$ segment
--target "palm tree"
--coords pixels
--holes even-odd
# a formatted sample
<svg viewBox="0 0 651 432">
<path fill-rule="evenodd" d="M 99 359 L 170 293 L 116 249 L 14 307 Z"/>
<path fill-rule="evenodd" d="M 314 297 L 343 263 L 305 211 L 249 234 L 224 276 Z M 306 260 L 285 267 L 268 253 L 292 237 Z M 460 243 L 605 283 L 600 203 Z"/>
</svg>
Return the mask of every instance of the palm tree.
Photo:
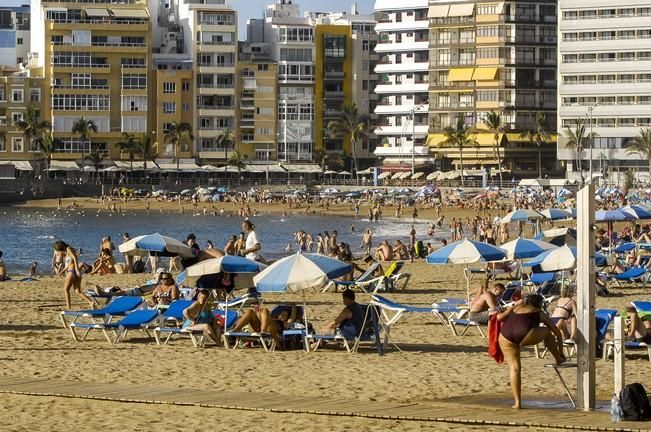
<svg viewBox="0 0 651 432">
<path fill-rule="evenodd" d="M 136 154 L 140 155 L 143 159 L 143 168 L 146 172 L 147 168 L 147 161 L 150 160 L 154 162 L 157 156 L 157 143 L 154 142 L 150 134 L 143 134 L 134 140 L 134 149 Z"/>
<path fill-rule="evenodd" d="M 51 158 L 57 143 L 57 139 L 53 139 L 51 133 L 43 133 L 41 136 L 34 138 L 33 143 L 35 149 L 41 156 L 45 162 L 46 167 L 45 171 L 49 170 Z"/>
<path fill-rule="evenodd" d="M 232 151 L 231 155 L 227 161 L 227 166 L 230 166 L 236 168 L 238 172 L 238 177 L 241 176 L 241 170 L 246 168 L 247 161 L 248 159 L 246 155 L 244 155 L 238 151 Z"/>
<path fill-rule="evenodd" d="M 461 170 L 461 178 L 462 186 L 464 186 L 463 165 L 463 149 L 470 146 L 477 146 L 478 144 L 473 136 L 474 132 L 471 128 L 465 125 L 463 118 L 459 116 L 457 119 L 457 123 L 455 127 L 446 127 L 444 130 L 445 140 L 439 144 L 439 146 L 446 147 L 454 147 L 459 151 Z"/>
<path fill-rule="evenodd" d="M 71 133 L 79 135 L 82 141 L 82 171 L 84 168 L 85 161 L 84 152 L 85 146 L 85 142 L 91 142 L 91 133 L 98 133 L 98 128 L 94 121 L 90 119 L 85 119 L 83 116 L 73 123 Z M 91 149 L 92 151 L 92 144 Z"/>
<path fill-rule="evenodd" d="M 51 129 L 51 124 L 47 121 L 42 121 L 40 118 L 40 111 L 33 108 L 28 108 L 23 120 L 16 122 L 16 126 L 23 131 L 24 137 L 29 149 L 32 150 L 36 150 L 36 147 L 34 146 L 32 141 L 36 138 L 42 136 L 43 134 Z"/>
<path fill-rule="evenodd" d="M 366 138 L 370 132 L 368 124 L 368 116 L 359 114 L 357 106 L 354 102 L 346 102 L 341 106 L 342 116 L 339 120 L 330 121 L 326 127 L 331 138 L 345 137 L 346 136 L 350 137 L 351 147 L 351 154 L 353 161 L 354 172 L 357 173 L 358 169 L 356 153 L 357 143 Z"/>
<path fill-rule="evenodd" d="M 127 152 L 129 156 L 130 168 L 130 172 L 133 173 L 133 166 L 134 156 L 137 151 L 135 142 L 136 143 L 137 139 L 134 134 L 125 132 L 123 132 L 121 141 L 117 143 L 117 145 L 121 152 Z"/>
<path fill-rule="evenodd" d="M 91 146 L 91 150 L 89 154 L 85 156 L 84 160 L 88 160 L 95 169 L 97 171 L 99 171 L 101 164 L 105 157 L 104 153 L 99 151 L 100 150 Z"/>
<path fill-rule="evenodd" d="M 638 153 L 641 158 L 647 159 L 649 167 L 649 171 L 651 174 L 651 128 L 644 128 L 640 130 L 638 135 L 631 140 L 628 148 L 626 149 L 627 153 Z"/>
<path fill-rule="evenodd" d="M 547 129 L 546 117 L 545 113 L 538 111 L 535 115 L 535 127 L 529 129 L 521 133 L 518 137 L 527 139 L 532 146 L 535 144 L 538 152 L 538 158 L 539 178 L 542 178 L 542 147 L 551 137 Z"/>
<path fill-rule="evenodd" d="M 191 142 L 194 138 L 192 131 L 192 126 L 186 122 L 173 122 L 169 124 L 167 131 L 164 134 L 165 142 L 173 144 L 175 148 L 175 156 L 177 164 L 177 170 L 179 170 L 179 160 L 180 146 L 187 142 Z"/>
<path fill-rule="evenodd" d="M 229 159 L 228 152 L 229 148 L 233 148 L 234 150 L 239 151 L 239 148 L 235 148 L 235 136 L 234 132 L 230 129 L 225 129 L 216 137 L 217 147 L 225 149 L 225 157 L 227 161 Z"/>
<path fill-rule="evenodd" d="M 493 133 L 494 141 L 494 147 L 493 145 L 494 154 L 498 164 L 499 176 L 501 183 L 503 181 L 502 174 L 502 170 L 500 150 L 499 135 L 503 131 L 503 127 L 501 118 L 500 114 L 494 111 L 491 111 L 485 115 L 483 119 L 483 123 L 487 126 L 489 132 Z"/>
<path fill-rule="evenodd" d="M 586 127 L 584 119 L 578 118 L 575 127 L 572 131 L 568 126 L 564 132 L 567 137 L 566 146 L 576 152 L 576 165 L 581 177 L 581 184 L 585 182 L 581 163 L 580 153 L 584 150 L 584 144 L 587 138 L 586 135 Z"/>
<path fill-rule="evenodd" d="M 327 171 L 329 169 L 338 169 L 343 167 L 344 163 L 340 155 L 337 153 L 328 152 L 321 148 L 314 150 L 314 161 L 320 166 L 323 171 Z"/>
</svg>

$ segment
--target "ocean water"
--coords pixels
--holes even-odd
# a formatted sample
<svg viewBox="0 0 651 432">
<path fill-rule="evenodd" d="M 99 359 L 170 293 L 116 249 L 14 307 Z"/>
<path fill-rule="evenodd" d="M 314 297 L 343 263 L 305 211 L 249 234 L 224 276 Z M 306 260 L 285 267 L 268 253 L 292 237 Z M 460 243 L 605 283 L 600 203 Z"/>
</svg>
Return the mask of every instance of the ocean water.
<svg viewBox="0 0 651 432">
<path fill-rule="evenodd" d="M 40 209 L 20 209 L 0 207 L 0 250 L 4 252 L 3 258 L 10 274 L 18 274 L 25 271 L 34 260 L 39 263 L 39 274 L 49 274 L 54 242 L 60 239 L 83 251 L 82 261 L 92 262 L 97 256 L 102 236 L 110 235 L 117 246 L 124 232 L 128 232 L 131 237 L 145 234 L 158 233 L 182 240 L 190 233 L 194 233 L 201 247 L 205 249 L 207 240 L 211 240 L 217 248 L 223 248 L 228 238 L 240 232 L 241 218 L 234 216 L 214 216 L 151 212 L 129 212 L 121 214 L 98 213 L 92 210 L 79 211 Z M 318 232 L 338 230 L 338 240 L 350 243 L 353 253 L 357 257 L 363 254 L 359 248 L 364 230 L 369 226 L 374 231 L 373 244 L 377 246 L 383 238 L 392 241 L 398 238 L 407 241 L 411 217 L 398 221 L 388 218 L 372 224 L 367 219 L 338 216 L 298 215 L 262 214 L 250 219 L 255 225 L 262 246 L 261 255 L 266 258 L 277 258 L 287 255 L 285 248 L 291 241 L 292 251 L 297 249 L 292 233 L 302 229 L 316 237 Z M 416 220 L 415 226 L 419 240 L 427 240 L 427 220 Z M 434 238 L 449 238 L 449 232 L 437 231 Z M 353 224 L 356 232 L 350 232 Z"/>
</svg>

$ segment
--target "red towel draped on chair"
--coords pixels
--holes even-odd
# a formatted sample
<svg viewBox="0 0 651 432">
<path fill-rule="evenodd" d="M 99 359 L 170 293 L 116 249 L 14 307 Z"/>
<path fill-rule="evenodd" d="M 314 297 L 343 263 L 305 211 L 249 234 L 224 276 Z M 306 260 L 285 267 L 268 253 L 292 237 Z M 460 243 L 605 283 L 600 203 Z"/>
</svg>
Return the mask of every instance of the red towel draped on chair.
<svg viewBox="0 0 651 432">
<path fill-rule="evenodd" d="M 499 337 L 500 333 L 503 323 L 497 319 L 497 314 L 493 314 L 489 316 L 488 329 L 488 342 L 489 340 L 488 355 L 491 357 L 499 364 L 504 363 L 504 356 L 499 345 Z"/>
</svg>

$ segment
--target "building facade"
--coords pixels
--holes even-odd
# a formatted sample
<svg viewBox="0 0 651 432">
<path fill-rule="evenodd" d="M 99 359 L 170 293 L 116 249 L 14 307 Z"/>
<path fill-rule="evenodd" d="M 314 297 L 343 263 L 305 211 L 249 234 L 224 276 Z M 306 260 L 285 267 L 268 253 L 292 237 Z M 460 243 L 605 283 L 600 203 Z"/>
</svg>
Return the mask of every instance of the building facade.
<svg viewBox="0 0 651 432">
<path fill-rule="evenodd" d="M 15 67 L 19 65 L 26 66 L 30 47 L 30 8 L 27 6 L 11 7 L 5 6 L 0 6 L 0 65 Z"/>
<path fill-rule="evenodd" d="M 428 119 L 429 103 L 428 99 L 429 63 L 428 0 L 423 0 L 377 0 L 375 6 L 378 22 L 375 29 L 380 37 L 375 51 L 381 57 L 374 71 L 379 75 L 379 82 L 374 91 L 379 97 L 375 111 L 379 117 L 376 132 L 380 142 L 374 153 L 384 159 L 385 168 L 394 167 L 407 169 L 413 156 L 418 163 L 426 163 L 430 160 L 426 143 L 428 131 Z"/>
<path fill-rule="evenodd" d="M 580 178 L 582 170 L 584 177 L 588 178 L 591 165 L 593 174 L 601 174 L 616 180 L 623 171 L 648 171 L 648 162 L 638 154 L 626 151 L 631 138 L 639 134 L 641 128 L 651 127 L 651 2 L 647 0 L 629 0 L 624 3 L 589 0 L 559 0 L 559 47 L 558 120 L 559 126 L 558 157 L 566 165 L 568 178 Z M 577 155 L 576 149 L 568 145 L 568 132 L 575 129 L 578 121 L 586 124 L 584 150 Z M 590 132 L 596 134 L 593 139 L 588 139 Z"/>
<path fill-rule="evenodd" d="M 51 121 L 53 134 L 56 141 L 53 157 L 57 159 L 83 160 L 90 152 L 97 152 L 113 159 L 119 159 L 123 156 L 117 145 L 122 139 L 122 133 L 148 133 L 152 121 L 151 68 L 151 23 L 146 1 L 132 0 L 119 3 L 94 3 L 72 0 L 65 3 L 34 0 L 31 4 L 31 16 L 32 22 L 31 49 L 35 64 L 44 69 L 44 78 L 51 86 L 44 94 L 44 110 L 42 118 Z M 97 130 L 87 141 L 72 132 L 73 124 L 82 117 L 95 123 Z"/>
<path fill-rule="evenodd" d="M 555 170 L 556 156 L 553 134 L 556 129 L 556 1 L 482 1 L 464 2 L 445 0 L 431 0 L 428 14 L 430 21 L 430 61 L 429 88 L 430 92 L 429 119 L 430 134 L 428 143 L 442 169 L 461 169 L 461 154 L 457 148 L 444 146 L 446 128 L 456 128 L 459 123 L 476 131 L 472 137 L 476 142 L 464 151 L 463 168 L 497 169 L 499 156 L 503 170 L 526 176 L 537 176 L 541 172 L 549 173 Z M 502 123 L 496 146 L 494 134 L 486 123 L 486 117 L 490 112 L 499 113 Z M 549 135 L 539 142 L 532 137 L 541 128 Z"/>
</svg>

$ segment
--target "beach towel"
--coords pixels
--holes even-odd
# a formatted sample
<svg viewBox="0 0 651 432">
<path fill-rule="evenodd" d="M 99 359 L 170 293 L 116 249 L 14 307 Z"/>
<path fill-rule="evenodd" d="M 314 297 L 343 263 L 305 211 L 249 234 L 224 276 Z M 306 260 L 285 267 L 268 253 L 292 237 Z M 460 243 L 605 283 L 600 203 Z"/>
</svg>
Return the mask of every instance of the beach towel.
<svg viewBox="0 0 651 432">
<path fill-rule="evenodd" d="M 504 356 L 499 345 L 499 337 L 503 323 L 497 319 L 497 314 L 493 314 L 489 316 L 488 329 L 488 339 L 489 343 L 488 350 L 488 355 L 494 359 L 498 364 L 504 363 Z"/>
</svg>

